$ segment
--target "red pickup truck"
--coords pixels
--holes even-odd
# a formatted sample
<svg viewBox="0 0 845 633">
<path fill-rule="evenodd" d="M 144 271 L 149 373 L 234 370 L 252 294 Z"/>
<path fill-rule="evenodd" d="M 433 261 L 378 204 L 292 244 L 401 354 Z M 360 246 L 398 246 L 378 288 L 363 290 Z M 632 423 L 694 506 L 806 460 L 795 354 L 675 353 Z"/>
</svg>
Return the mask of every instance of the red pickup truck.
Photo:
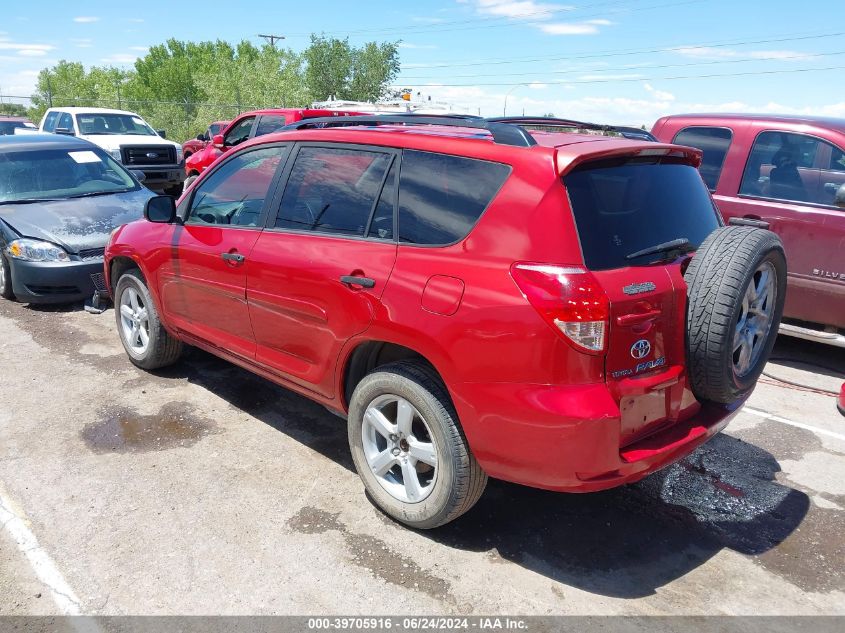
<svg viewBox="0 0 845 633">
<path fill-rule="evenodd" d="M 206 147 L 212 140 L 214 136 L 220 133 L 229 125 L 230 121 L 215 121 L 210 124 L 205 132 L 198 135 L 194 138 L 186 141 L 182 144 L 184 158 L 187 159 L 192 155 Z"/>
<path fill-rule="evenodd" d="M 221 133 L 212 136 L 211 142 L 185 160 L 186 178 L 185 189 L 208 167 L 219 157 L 244 141 L 273 132 L 284 126 L 309 118 L 356 115 L 358 112 L 341 112 L 318 109 L 282 108 L 258 110 L 244 113 L 235 118 Z"/>
<path fill-rule="evenodd" d="M 781 333 L 845 348 L 845 119 L 764 115 L 697 114 L 668 116 L 657 121 L 651 132 L 659 141 L 695 147 L 704 152 L 700 172 L 726 220 L 752 220 L 765 222 L 783 241 L 788 261 L 788 291 Z"/>
</svg>

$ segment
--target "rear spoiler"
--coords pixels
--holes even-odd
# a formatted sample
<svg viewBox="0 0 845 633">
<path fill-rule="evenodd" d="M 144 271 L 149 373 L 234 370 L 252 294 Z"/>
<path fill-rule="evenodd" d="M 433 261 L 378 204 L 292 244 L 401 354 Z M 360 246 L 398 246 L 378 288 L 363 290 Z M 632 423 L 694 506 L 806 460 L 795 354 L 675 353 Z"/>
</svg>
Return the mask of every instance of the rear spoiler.
<svg viewBox="0 0 845 633">
<path fill-rule="evenodd" d="M 656 138 L 649 132 L 640 128 L 599 124 L 552 117 L 523 117 L 495 117 L 486 119 L 491 122 L 519 125 L 528 129 L 533 128 L 539 131 L 554 131 L 558 128 L 611 133 L 628 139 L 657 142 Z"/>
</svg>

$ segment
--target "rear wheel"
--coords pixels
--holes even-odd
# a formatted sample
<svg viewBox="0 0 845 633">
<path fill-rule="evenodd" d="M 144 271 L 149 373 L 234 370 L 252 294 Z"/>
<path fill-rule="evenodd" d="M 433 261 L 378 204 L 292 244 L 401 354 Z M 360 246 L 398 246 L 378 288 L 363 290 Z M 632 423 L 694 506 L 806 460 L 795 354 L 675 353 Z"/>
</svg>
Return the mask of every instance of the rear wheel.
<svg viewBox="0 0 845 633">
<path fill-rule="evenodd" d="M 695 254 L 685 274 L 688 287 L 687 347 L 692 390 L 699 399 L 728 404 L 746 396 L 753 388 L 762 372 L 775 341 L 783 310 L 786 290 L 786 261 L 782 244 L 778 236 L 767 230 L 746 227 L 732 226 L 718 229 L 709 236 Z"/>
<path fill-rule="evenodd" d="M 402 361 L 386 365 L 368 375 L 358 384 L 351 399 L 348 419 L 349 443 L 355 465 L 367 491 L 378 507 L 391 517 L 414 528 L 427 529 L 445 524 L 469 510 L 479 499 L 486 485 L 487 477 L 471 453 L 457 421 L 457 416 L 444 386 L 434 371 L 421 363 Z"/>
<path fill-rule="evenodd" d="M 182 352 L 183 344 L 168 333 L 162 325 L 146 284 L 139 270 L 131 269 L 120 277 L 115 288 L 115 312 L 118 331 L 125 350 L 132 363 L 139 367 L 149 370 L 161 368 L 176 363 Z"/>
<path fill-rule="evenodd" d="M 15 300 L 15 297 L 12 286 L 12 282 L 10 265 L 5 255 L 0 251 L 0 297 L 11 300 Z"/>
</svg>

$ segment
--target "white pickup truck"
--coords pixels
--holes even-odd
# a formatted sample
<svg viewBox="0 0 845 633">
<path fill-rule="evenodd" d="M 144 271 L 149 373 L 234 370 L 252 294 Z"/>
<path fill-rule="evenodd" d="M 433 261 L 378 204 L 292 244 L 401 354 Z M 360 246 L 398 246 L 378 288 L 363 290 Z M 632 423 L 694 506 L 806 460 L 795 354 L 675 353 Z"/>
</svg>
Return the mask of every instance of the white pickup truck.
<svg viewBox="0 0 845 633">
<path fill-rule="evenodd" d="M 144 185 L 151 189 L 175 196 L 181 195 L 183 182 L 185 177 L 182 149 L 179 144 L 165 139 L 162 132 L 157 132 L 138 115 L 127 111 L 89 107 L 55 107 L 47 110 L 40 123 L 39 131 L 77 136 L 94 143 L 107 151 L 127 168 L 144 174 Z"/>
</svg>

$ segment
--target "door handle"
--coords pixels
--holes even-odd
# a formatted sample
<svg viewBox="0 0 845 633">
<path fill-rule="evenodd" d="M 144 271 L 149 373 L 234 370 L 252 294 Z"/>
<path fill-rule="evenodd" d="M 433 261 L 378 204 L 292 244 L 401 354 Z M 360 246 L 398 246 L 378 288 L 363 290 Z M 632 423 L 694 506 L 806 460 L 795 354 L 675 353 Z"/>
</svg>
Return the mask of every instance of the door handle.
<svg viewBox="0 0 845 633">
<path fill-rule="evenodd" d="M 357 285 L 366 288 L 373 288 L 376 283 L 374 279 L 365 277 L 353 276 L 345 275 L 340 277 L 340 282 L 345 285 L 350 286 Z"/>
<path fill-rule="evenodd" d="M 660 317 L 662 313 L 660 310 L 652 310 L 644 313 L 635 313 L 618 316 L 615 322 L 620 326 L 629 326 Z"/>
<path fill-rule="evenodd" d="M 840 183 L 828 182 L 824 184 L 824 189 L 829 192 L 834 193 L 838 192 L 836 191 L 841 187 Z"/>
<path fill-rule="evenodd" d="M 225 252 L 220 254 L 223 260 L 230 261 L 236 263 L 242 263 L 247 258 L 243 255 L 237 253 Z"/>
</svg>

